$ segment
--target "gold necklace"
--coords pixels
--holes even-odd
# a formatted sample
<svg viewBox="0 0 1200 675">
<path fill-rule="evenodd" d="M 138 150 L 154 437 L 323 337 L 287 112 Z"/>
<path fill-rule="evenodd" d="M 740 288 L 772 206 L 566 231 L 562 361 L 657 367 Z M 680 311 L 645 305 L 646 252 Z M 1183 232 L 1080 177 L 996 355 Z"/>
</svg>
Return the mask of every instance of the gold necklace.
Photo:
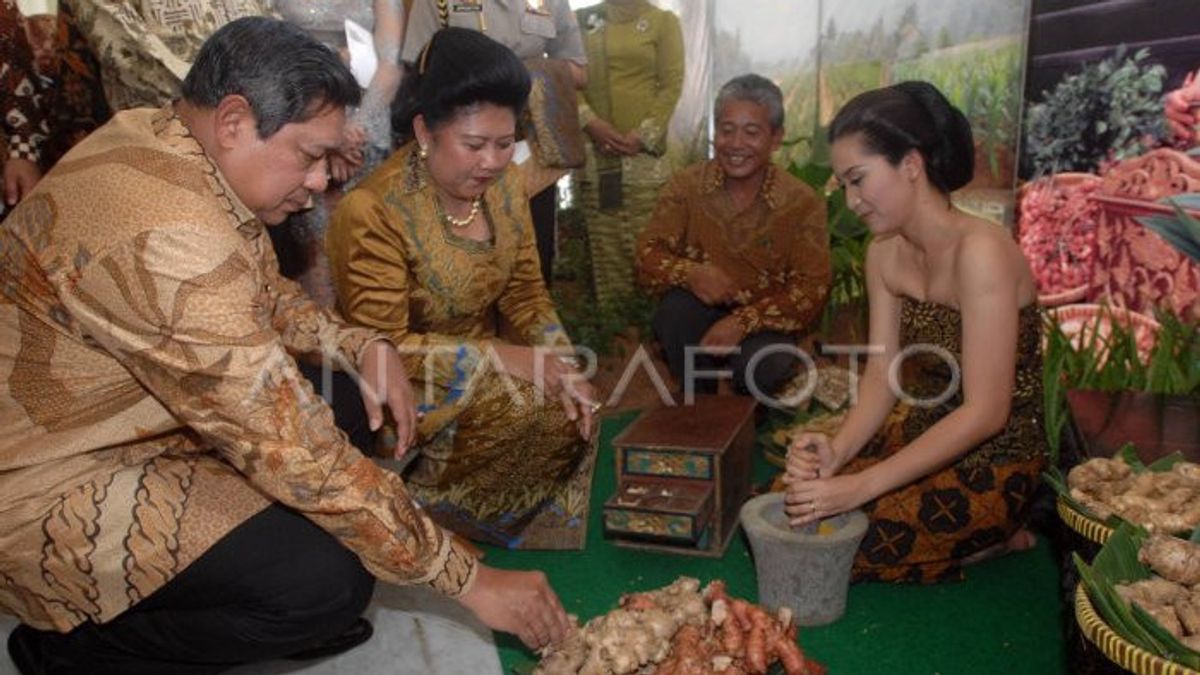
<svg viewBox="0 0 1200 675">
<path fill-rule="evenodd" d="M 440 199 L 438 199 L 438 209 L 443 220 L 449 225 L 460 230 L 472 224 L 479 212 L 481 207 L 482 197 L 477 197 L 473 200 L 470 212 L 466 217 L 459 219 L 452 216 L 449 212 L 444 209 Z"/>
</svg>

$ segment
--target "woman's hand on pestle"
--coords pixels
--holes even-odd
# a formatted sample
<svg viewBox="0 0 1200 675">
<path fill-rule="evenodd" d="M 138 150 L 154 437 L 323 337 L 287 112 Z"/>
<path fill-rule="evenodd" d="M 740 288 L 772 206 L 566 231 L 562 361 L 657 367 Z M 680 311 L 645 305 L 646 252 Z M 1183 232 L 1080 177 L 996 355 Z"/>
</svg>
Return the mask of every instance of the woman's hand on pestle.
<svg viewBox="0 0 1200 675">
<path fill-rule="evenodd" d="M 874 497 L 868 493 L 863 475 L 855 473 L 790 483 L 785 493 L 784 510 L 792 527 L 801 527 L 856 508 Z"/>
</svg>

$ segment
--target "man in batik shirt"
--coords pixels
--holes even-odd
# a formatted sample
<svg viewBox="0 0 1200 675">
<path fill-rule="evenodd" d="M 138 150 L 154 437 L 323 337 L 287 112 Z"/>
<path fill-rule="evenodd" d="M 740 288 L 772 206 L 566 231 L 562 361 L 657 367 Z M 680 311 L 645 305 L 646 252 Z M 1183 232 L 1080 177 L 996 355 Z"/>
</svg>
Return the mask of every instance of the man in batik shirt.
<svg viewBox="0 0 1200 675">
<path fill-rule="evenodd" d="M 638 271 L 641 284 L 663 296 L 652 324 L 673 376 L 686 388 L 698 392 L 712 392 L 718 384 L 711 374 L 697 376 L 719 365 L 718 352 L 729 352 L 728 361 L 737 390 L 761 396 L 773 395 L 794 376 L 798 360 L 794 349 L 797 335 L 820 313 L 829 290 L 831 267 L 823 199 L 805 184 L 772 164 L 769 157 L 782 143 L 784 114 L 781 91 L 772 82 L 754 74 L 730 80 L 719 93 L 715 106 L 715 159 L 692 166 L 676 174 L 662 190 L 651 221 L 638 239 Z"/>
<path fill-rule="evenodd" d="M 46 175 L 0 227 L 0 609 L 21 618 L 8 643 L 10 653 L 21 672 L 153 673 L 216 672 L 236 664 L 283 656 L 310 656 L 346 648 L 370 636 L 370 625 L 360 618 L 376 578 L 400 584 L 424 584 L 457 598 L 492 628 L 516 633 L 533 648 L 561 638 L 569 623 L 541 573 L 498 571 L 478 562 L 413 503 L 399 475 L 382 469 L 361 454 L 335 425 L 334 414 L 301 373 L 293 355 L 312 355 L 359 375 L 371 428 L 380 426 L 385 407 L 396 420 L 402 452 L 416 425 L 411 391 L 395 347 L 372 330 L 351 327 L 316 306 L 291 282 L 281 278 L 264 226 L 278 224 L 327 185 L 327 155 L 341 144 L 346 106 L 359 103 L 360 88 L 338 56 L 294 26 L 267 18 L 247 18 L 227 24 L 202 48 L 175 104 L 121 113 L 79 145 Z"/>
</svg>

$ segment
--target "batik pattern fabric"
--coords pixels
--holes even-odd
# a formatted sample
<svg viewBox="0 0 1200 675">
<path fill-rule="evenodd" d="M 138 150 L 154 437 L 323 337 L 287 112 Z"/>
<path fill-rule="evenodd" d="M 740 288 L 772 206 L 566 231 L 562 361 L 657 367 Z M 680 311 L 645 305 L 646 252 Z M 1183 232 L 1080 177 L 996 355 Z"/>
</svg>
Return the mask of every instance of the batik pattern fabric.
<svg viewBox="0 0 1200 675">
<path fill-rule="evenodd" d="M 49 135 L 49 122 L 37 77 L 32 50 L 26 35 L 19 10 L 13 0 L 0 0 L 0 129 L 7 141 L 8 153 L 6 159 L 22 159 L 40 164 L 43 159 L 43 148 Z"/>
<path fill-rule="evenodd" d="M 526 139 L 530 141 L 531 150 L 541 166 L 553 168 L 577 168 L 584 165 L 586 158 L 577 110 L 576 86 L 572 70 L 567 61 L 541 58 L 528 60 L 524 63 L 531 75 L 532 85 L 529 100 L 521 120 Z"/>
<path fill-rule="evenodd" d="M 101 70 L 94 54 L 79 29 L 68 3 L 60 3 L 56 18 L 52 52 L 47 64 L 47 71 L 42 74 L 49 83 L 45 97 L 51 132 L 44 159 L 45 165 L 49 167 L 85 137 L 110 119 L 112 115 L 101 84 Z"/>
<path fill-rule="evenodd" d="M 63 0 L 70 2 L 70 8 L 82 33 L 94 51 L 101 67 L 104 90 L 113 110 L 122 110 L 140 107 L 157 107 L 178 97 L 180 86 L 204 41 L 223 25 L 237 19 L 249 16 L 275 16 L 269 0 L 142 0 L 136 3 L 125 0 Z"/>
<path fill-rule="evenodd" d="M 650 220 L 637 242 L 638 279 L 651 292 L 659 295 L 674 287 L 687 288 L 688 273 L 700 264 L 713 264 L 731 277 L 736 289 L 733 313 L 747 335 L 765 330 L 799 333 L 821 313 L 830 288 L 831 265 L 824 200 L 800 180 L 774 166 L 769 166 L 758 194 L 750 204 L 739 210 L 724 188 L 724 173 L 715 160 L 696 164 L 678 173 L 662 190 Z"/>
<path fill-rule="evenodd" d="M 581 547 L 594 449 L 581 439 L 557 400 L 514 378 L 499 376 L 492 346 L 498 342 L 500 320 L 511 329 L 512 342 L 567 353 L 572 348 L 542 279 L 528 205 L 519 172 L 512 166 L 484 193 L 482 211 L 491 225 L 492 239 L 480 242 L 461 237 L 441 217 L 435 188 L 413 142 L 401 148 L 374 173 L 343 198 L 331 219 L 326 245 L 341 310 L 347 318 L 387 334 L 401 349 L 424 416 L 419 428 L 419 452 L 406 482 L 438 522 L 471 538 L 506 546 Z M 559 533 L 532 536 L 528 524 L 534 520 Z"/>
<path fill-rule="evenodd" d="M 870 502 L 863 507 L 871 522 L 855 559 L 853 571 L 854 580 L 927 583 L 963 578 L 963 560 L 1004 543 L 1024 524 L 1045 463 L 1046 449 L 1042 412 L 1041 315 L 1036 305 L 1020 309 L 1014 385 L 1009 420 L 1002 431 L 974 448 L 950 466 Z M 904 297 L 902 307 L 902 342 L 906 345 L 923 345 L 944 350 L 940 355 L 928 348 L 907 357 L 902 372 L 903 389 L 916 402 L 936 399 L 948 390 L 955 376 L 946 356 L 961 364 L 961 314 L 954 308 Z M 857 473 L 892 456 L 960 405 L 963 401 L 961 389 L 940 405 L 899 404 L 878 435 L 842 472 Z"/>
<path fill-rule="evenodd" d="M 474 577 L 476 562 L 413 501 L 401 478 L 360 454 L 334 424 L 332 412 L 301 374 L 293 357 L 309 354 L 343 368 L 355 368 L 366 346 L 385 337 L 373 330 L 346 325 L 333 314 L 320 310 L 291 282 L 281 277 L 263 226 L 243 204 L 170 106 L 124 112 L 76 146 L 0 226 L 0 442 L 0 607 L 36 628 L 66 631 L 86 621 L 105 623 L 160 588 L 240 523 L 275 501 L 294 509 L 336 537 L 382 580 L 404 584 L 426 584 L 451 595 L 466 592 Z"/>
</svg>

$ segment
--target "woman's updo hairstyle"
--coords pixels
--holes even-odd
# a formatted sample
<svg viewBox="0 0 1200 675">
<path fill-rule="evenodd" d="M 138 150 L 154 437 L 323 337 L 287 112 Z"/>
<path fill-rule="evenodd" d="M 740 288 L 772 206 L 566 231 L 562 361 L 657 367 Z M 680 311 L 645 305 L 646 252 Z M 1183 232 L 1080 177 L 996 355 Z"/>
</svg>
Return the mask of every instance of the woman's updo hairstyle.
<svg viewBox="0 0 1200 675">
<path fill-rule="evenodd" d="M 897 165 L 910 150 L 916 149 L 923 156 L 929 181 L 940 192 L 947 194 L 968 184 L 974 175 L 974 144 L 970 124 L 961 111 L 952 105 L 936 87 L 924 81 L 906 81 L 887 87 L 864 92 L 851 100 L 835 116 L 828 133 L 830 142 L 857 133 L 862 135 L 866 147 L 872 152 L 886 157 L 891 164 Z"/>
<path fill-rule="evenodd" d="M 393 128 L 403 143 L 413 137 L 413 121 L 418 114 L 423 115 L 427 126 L 433 130 L 451 120 L 464 109 L 477 104 L 488 103 L 509 109 L 519 118 L 526 104 L 531 87 L 530 75 L 525 67 L 511 50 L 478 31 L 449 26 L 435 33 L 414 64 L 408 64 L 408 70 L 393 105 Z"/>
</svg>

